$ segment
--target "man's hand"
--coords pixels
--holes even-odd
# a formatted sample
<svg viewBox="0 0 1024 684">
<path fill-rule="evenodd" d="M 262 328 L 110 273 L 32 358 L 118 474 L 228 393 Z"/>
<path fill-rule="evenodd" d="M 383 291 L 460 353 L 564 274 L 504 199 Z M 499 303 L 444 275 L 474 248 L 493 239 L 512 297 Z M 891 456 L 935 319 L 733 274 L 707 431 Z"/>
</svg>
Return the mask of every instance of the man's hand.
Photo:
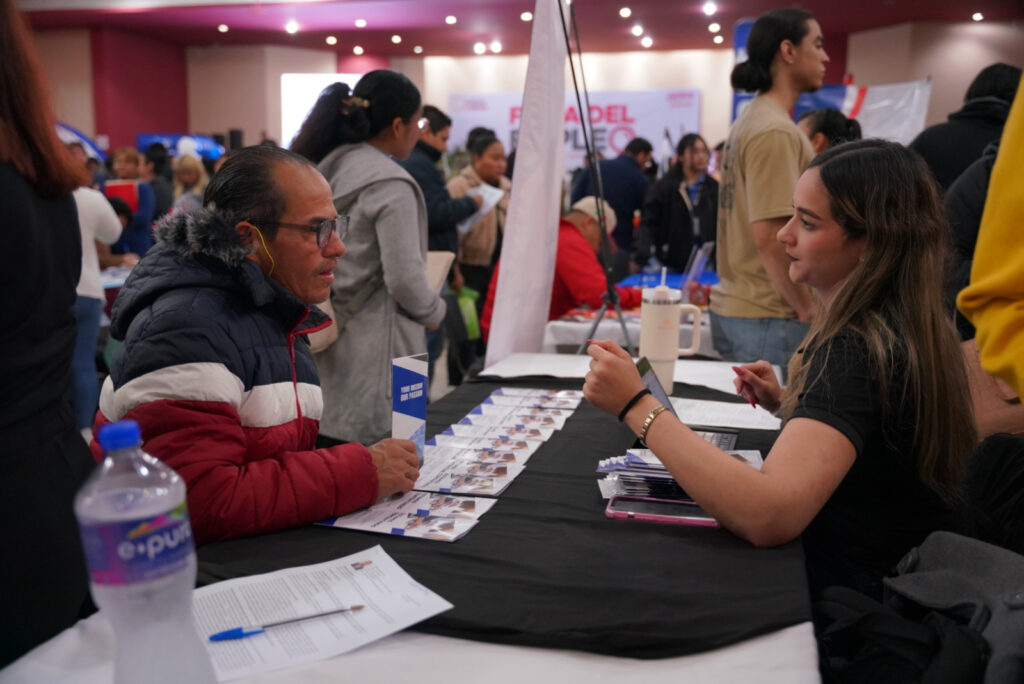
<svg viewBox="0 0 1024 684">
<path fill-rule="evenodd" d="M 404 493 L 410 491 L 419 475 L 418 466 L 418 458 L 415 444 L 411 441 L 399 439 L 385 439 L 369 447 L 370 454 L 378 475 L 378 497 L 386 496 L 397 493 Z"/>
<path fill-rule="evenodd" d="M 471 195 L 471 196 L 473 200 L 476 204 L 478 209 L 483 206 L 482 205 L 483 203 L 483 199 L 482 195 Z"/>
</svg>

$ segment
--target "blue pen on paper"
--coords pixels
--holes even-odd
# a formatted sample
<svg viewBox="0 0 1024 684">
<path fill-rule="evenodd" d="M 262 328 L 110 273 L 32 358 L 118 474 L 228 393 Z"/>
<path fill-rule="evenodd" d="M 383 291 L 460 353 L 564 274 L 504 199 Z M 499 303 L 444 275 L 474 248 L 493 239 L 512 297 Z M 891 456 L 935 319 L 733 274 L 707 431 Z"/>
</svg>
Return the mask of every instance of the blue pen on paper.
<svg viewBox="0 0 1024 684">
<path fill-rule="evenodd" d="M 219 632 L 210 636 L 209 641 L 214 642 L 240 639 L 263 633 L 269 628 L 315 618 L 345 613 L 352 613 L 363 609 L 364 605 L 356 605 L 340 609 L 288 619 L 263 625 L 246 626 L 233 628 Z"/>
</svg>

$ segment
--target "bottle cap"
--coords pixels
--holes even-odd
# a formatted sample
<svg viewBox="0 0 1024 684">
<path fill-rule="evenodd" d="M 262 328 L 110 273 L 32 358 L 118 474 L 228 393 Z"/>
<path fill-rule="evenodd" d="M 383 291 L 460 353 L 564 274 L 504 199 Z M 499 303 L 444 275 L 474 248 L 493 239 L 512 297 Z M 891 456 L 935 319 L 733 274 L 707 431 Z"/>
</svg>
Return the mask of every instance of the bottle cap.
<svg viewBox="0 0 1024 684">
<path fill-rule="evenodd" d="M 124 420 L 104 425 L 99 429 L 97 437 L 101 446 L 105 451 L 109 451 L 139 445 L 141 441 L 141 432 L 138 423 L 133 420 Z"/>
</svg>

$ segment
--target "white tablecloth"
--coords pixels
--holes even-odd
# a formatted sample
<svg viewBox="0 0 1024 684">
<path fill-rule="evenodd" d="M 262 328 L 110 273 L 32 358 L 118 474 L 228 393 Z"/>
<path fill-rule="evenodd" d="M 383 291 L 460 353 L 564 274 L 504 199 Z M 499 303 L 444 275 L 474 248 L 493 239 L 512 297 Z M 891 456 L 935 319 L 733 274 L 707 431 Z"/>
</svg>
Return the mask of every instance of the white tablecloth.
<svg viewBox="0 0 1024 684">
<path fill-rule="evenodd" d="M 589 684 L 619 684 L 642 681 L 717 683 L 797 684 L 818 682 L 817 653 L 811 623 L 807 622 L 721 649 L 691 656 L 649 660 L 638 660 L 571 651 L 500 645 L 405 631 L 343 655 L 311 664 L 233 681 L 265 684 L 303 682 L 385 684 L 412 682 L 419 684 L 450 684 L 455 681 L 495 684 L 559 684 L 582 682 Z M 98 614 L 83 620 L 0 672 L 0 684 L 37 684 L 49 681 L 64 684 L 110 684 L 113 680 L 113 635 L 105 616 Z"/>
<path fill-rule="evenodd" d="M 546 323 L 541 352 L 546 353 L 556 353 L 560 345 L 571 345 L 574 351 L 586 339 L 592 325 L 592 321 L 580 322 L 557 320 Z M 621 327 L 617 319 L 605 319 L 601 321 L 594 336 L 599 339 L 612 339 L 622 346 L 624 343 Z M 706 317 L 702 320 L 699 355 L 706 358 L 719 359 L 720 355 L 713 349 L 709 319 Z M 633 345 L 639 345 L 640 324 L 638 320 L 627 318 L 626 325 Z M 680 347 L 690 347 L 693 325 L 683 322 L 680 326 Z"/>
</svg>

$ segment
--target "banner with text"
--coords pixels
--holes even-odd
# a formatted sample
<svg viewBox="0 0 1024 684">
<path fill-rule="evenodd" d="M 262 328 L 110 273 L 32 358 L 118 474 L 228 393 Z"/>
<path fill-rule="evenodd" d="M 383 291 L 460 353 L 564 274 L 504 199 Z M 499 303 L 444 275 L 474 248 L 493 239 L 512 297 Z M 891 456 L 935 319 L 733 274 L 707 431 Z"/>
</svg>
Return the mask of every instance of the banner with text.
<svg viewBox="0 0 1024 684">
<path fill-rule="evenodd" d="M 617 157 L 632 138 L 644 137 L 659 150 L 667 135 L 672 148 L 684 134 L 700 130 L 700 91 L 695 89 L 674 89 L 669 90 L 619 91 L 597 91 L 589 94 L 593 131 L 592 145 L 605 158 Z M 506 146 L 508 154 L 517 147 L 522 109 L 522 93 L 509 92 L 488 94 L 453 94 L 449 96 L 447 113 L 452 118 L 451 139 L 455 146 L 464 147 L 468 131 L 479 126 L 491 128 Z M 564 162 L 566 170 L 582 167 L 585 155 L 585 147 L 580 114 L 574 93 L 566 90 L 564 116 Z"/>
</svg>

